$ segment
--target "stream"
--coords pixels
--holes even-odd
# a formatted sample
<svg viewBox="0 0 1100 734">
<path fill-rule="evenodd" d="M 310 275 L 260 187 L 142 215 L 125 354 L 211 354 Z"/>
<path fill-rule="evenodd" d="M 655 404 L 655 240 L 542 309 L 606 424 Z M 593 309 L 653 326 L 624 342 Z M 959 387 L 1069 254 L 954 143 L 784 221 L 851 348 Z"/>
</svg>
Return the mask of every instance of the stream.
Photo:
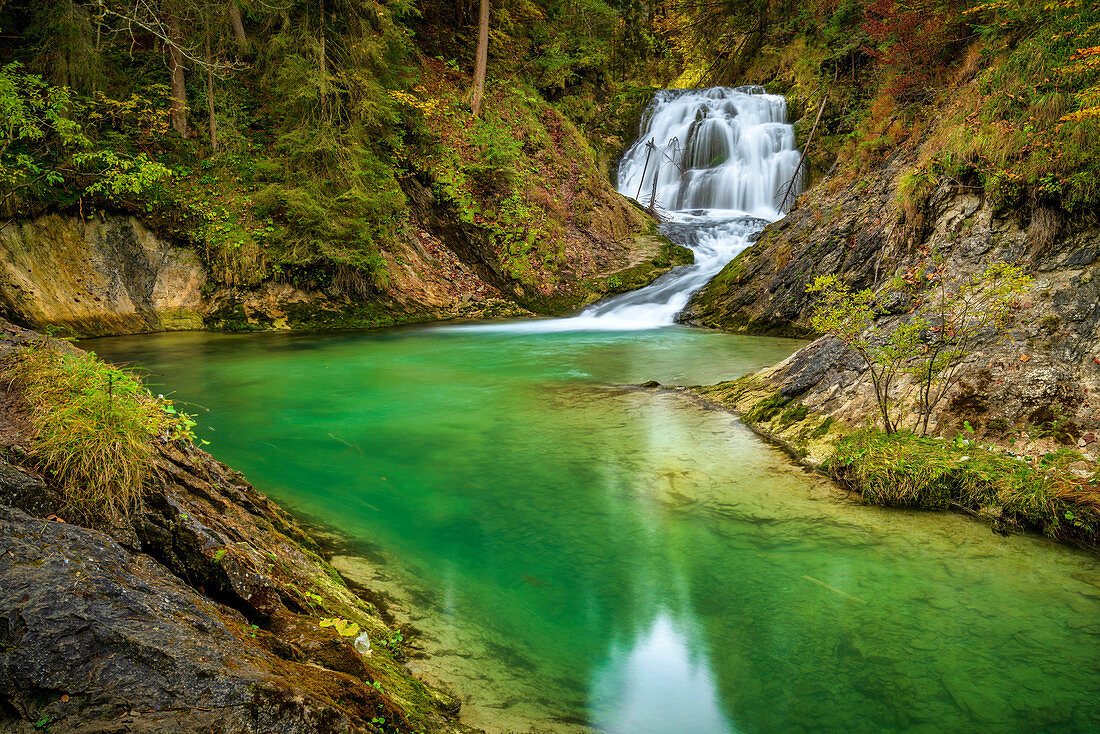
<svg viewBox="0 0 1100 734">
<path fill-rule="evenodd" d="M 1100 563 L 1096 556 L 1029 536 L 1002 537 L 965 516 L 865 507 L 800 469 L 727 413 L 705 405 L 683 391 L 634 388 L 635 383 L 708 384 L 779 362 L 803 344 L 799 341 L 723 334 L 674 325 L 687 299 L 779 214 L 780 188 L 793 176 L 799 157 L 781 99 L 747 88 L 658 93 L 620 170 L 621 192 L 654 191 L 669 220 L 665 230 L 697 251 L 696 265 L 675 270 L 645 289 L 610 299 L 570 319 L 322 334 L 166 334 L 89 340 L 82 345 L 107 359 L 139 367 L 153 389 L 191 406 L 210 451 L 284 506 L 339 535 L 341 573 L 387 596 L 396 614 L 419 630 L 411 669 L 461 695 L 464 721 L 492 732 L 640 733 L 1045 731 L 1076 732 L 1100 730 Z M 644 164 L 650 138 L 669 165 Z"/>
</svg>

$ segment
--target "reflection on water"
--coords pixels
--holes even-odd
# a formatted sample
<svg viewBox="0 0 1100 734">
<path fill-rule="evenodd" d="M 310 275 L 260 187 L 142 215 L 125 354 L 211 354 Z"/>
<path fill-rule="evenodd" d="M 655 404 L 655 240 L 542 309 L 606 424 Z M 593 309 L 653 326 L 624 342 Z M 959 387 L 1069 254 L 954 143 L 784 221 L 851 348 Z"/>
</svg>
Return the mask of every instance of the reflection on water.
<svg viewBox="0 0 1100 734">
<path fill-rule="evenodd" d="M 210 409 L 199 417 L 215 453 L 283 503 L 356 539 L 355 552 L 335 560 L 340 569 L 395 599 L 397 611 L 423 632 L 418 641 L 432 656 L 409 661 L 425 677 L 447 683 L 466 698 L 465 720 L 492 731 L 737 732 L 808 731 L 1087 731 L 1100 729 L 1100 569 L 1094 557 L 1028 537 L 1003 538 L 962 517 L 857 507 L 794 467 L 724 412 L 704 409 L 681 394 L 610 386 L 643 381 L 710 382 L 775 362 L 798 345 L 780 340 L 759 340 L 673 328 L 622 335 L 547 334 L 524 337 L 408 330 L 369 335 L 289 336 L 176 335 L 99 340 L 88 345 L 105 356 L 143 363 L 166 392 Z"/>
<path fill-rule="evenodd" d="M 614 734 L 632 734 L 645 731 L 654 734 L 676 734 L 687 731 L 704 732 L 735 732 L 721 709 L 718 691 L 712 676 L 710 662 L 705 655 L 693 653 L 690 641 L 698 638 L 698 630 L 681 630 L 665 612 L 659 612 L 650 630 L 635 638 L 612 643 L 606 662 L 596 669 L 592 685 L 592 723 L 597 729 Z"/>
</svg>

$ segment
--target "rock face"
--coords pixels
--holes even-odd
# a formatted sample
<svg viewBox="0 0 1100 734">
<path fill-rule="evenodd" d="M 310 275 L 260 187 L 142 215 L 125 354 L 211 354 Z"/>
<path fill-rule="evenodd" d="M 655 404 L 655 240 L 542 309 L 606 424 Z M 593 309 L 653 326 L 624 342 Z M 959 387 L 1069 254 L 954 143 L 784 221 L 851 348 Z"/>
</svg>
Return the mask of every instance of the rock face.
<svg viewBox="0 0 1100 734">
<path fill-rule="evenodd" d="M 157 446 L 156 477 L 140 511 L 110 527 L 80 527 L 80 518 L 69 515 L 50 478 L 37 474 L 22 448 L 29 437 L 15 397 L 7 385 L 0 395 L 0 445 L 10 461 L 0 460 L 0 732 L 106 732 L 349 732 L 470 731 L 451 719 L 459 702 L 407 675 L 400 661 L 404 648 L 387 642 L 394 634 L 372 605 L 349 590 L 300 527 L 239 475 L 196 448 L 168 442 Z M 328 617 L 356 621 L 375 643 L 368 658 L 353 649 L 352 640 L 319 623 Z M 0 343 L 0 357 L 29 333 L 5 325 Z"/>
<path fill-rule="evenodd" d="M 888 280 L 934 255 L 942 255 L 951 274 L 964 277 L 982 272 L 996 261 L 1018 262 L 1035 279 L 1009 339 L 986 338 L 966 361 L 959 388 L 942 403 L 936 417 L 937 429 L 951 433 L 968 421 L 982 433 L 1007 439 L 1056 430 L 1065 440 L 1093 453 L 1100 414 L 1090 402 L 1100 394 L 1100 229 L 1061 221 L 1055 211 L 1041 207 L 1022 214 L 998 211 L 971 188 L 943 184 L 917 211 L 904 214 L 898 203 L 896 171 L 904 169 L 897 160 L 887 160 L 882 169 L 854 186 L 830 185 L 828 179 L 809 193 L 794 212 L 764 230 L 759 240 L 724 269 L 689 305 L 690 322 L 745 333 L 802 336 L 810 335 L 809 318 L 814 297 L 804 291 L 817 275 L 834 274 L 855 288 L 884 288 Z M 798 396 L 809 408 L 856 423 L 876 414 L 873 392 L 860 359 L 826 337 L 799 352 L 765 376 L 788 397 Z M 905 318 L 906 303 L 888 303 L 887 321 Z M 904 399 L 912 386 L 902 384 L 898 396 Z"/>
<path fill-rule="evenodd" d="M 204 305 L 201 290 L 205 281 L 204 269 L 193 252 L 174 247 L 130 216 L 112 216 L 87 220 L 53 214 L 7 226 L 0 233 L 0 302 L 8 315 L 37 326 L 55 324 L 81 336 L 201 328 Z"/>
<path fill-rule="evenodd" d="M 566 253 L 568 265 L 540 290 L 522 285 L 508 273 L 483 230 L 460 222 L 424 183 L 410 178 L 405 187 L 418 224 L 407 238 L 384 252 L 390 282 L 371 295 L 356 300 L 336 293 L 304 291 L 284 283 L 266 282 L 249 291 L 223 288 L 209 278 L 197 253 L 155 233 L 134 216 L 106 215 L 88 220 L 54 213 L 0 227 L 0 315 L 34 328 L 61 327 L 66 333 L 81 337 L 207 328 L 229 330 L 382 326 L 428 320 L 558 313 L 573 310 L 627 283 L 634 287 L 644 286 L 675 265 L 690 261 L 690 252 L 646 231 L 653 228 L 644 215 L 612 192 L 617 201 L 604 207 L 601 220 L 585 232 L 574 232 Z"/>
</svg>

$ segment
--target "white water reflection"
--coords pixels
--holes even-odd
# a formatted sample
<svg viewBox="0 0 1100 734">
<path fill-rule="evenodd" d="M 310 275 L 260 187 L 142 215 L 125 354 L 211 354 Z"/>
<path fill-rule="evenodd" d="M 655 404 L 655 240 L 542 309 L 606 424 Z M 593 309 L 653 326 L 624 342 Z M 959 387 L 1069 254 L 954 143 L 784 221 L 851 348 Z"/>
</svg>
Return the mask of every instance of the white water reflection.
<svg viewBox="0 0 1100 734">
<path fill-rule="evenodd" d="M 681 628 L 665 610 L 657 614 L 650 629 L 627 644 L 613 643 L 607 662 L 594 672 L 591 697 L 592 723 L 597 730 L 611 734 L 682 734 L 686 732 L 734 733 L 738 731 L 724 715 L 708 657 L 697 651 L 693 652 L 690 642 L 699 636 Z"/>
</svg>

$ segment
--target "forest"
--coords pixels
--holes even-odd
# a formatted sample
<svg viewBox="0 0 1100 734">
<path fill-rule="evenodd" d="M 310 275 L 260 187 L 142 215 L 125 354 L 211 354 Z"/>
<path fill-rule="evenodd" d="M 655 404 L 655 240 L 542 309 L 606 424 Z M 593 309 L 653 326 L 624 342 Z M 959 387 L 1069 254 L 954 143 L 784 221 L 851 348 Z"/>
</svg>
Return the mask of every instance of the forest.
<svg viewBox="0 0 1100 734">
<path fill-rule="evenodd" d="M 137 0 L 9 2 L 0 7 L 0 25 L 4 30 L 2 167 L 5 217 L 49 210 L 132 212 L 197 249 L 218 282 L 241 289 L 272 279 L 364 297 L 388 279 L 381 252 L 409 234 L 409 206 L 400 181 L 419 175 L 470 224 L 488 231 L 516 277 L 549 277 L 564 264 L 562 221 L 590 205 L 591 182 L 572 181 L 559 193 L 550 182 L 568 177 L 568 161 L 591 159 L 581 177 L 608 173 L 654 87 L 758 83 L 787 96 L 794 117 L 812 116 L 824 100 L 823 126 L 810 158 L 815 178 L 831 171 L 830 186 L 849 186 L 900 148 L 915 148 L 934 135 L 937 145 L 906 172 L 900 205 L 913 219 L 941 179 L 981 187 L 1005 206 L 1051 207 L 1053 219 L 1089 217 L 1097 204 L 1097 127 L 1100 123 L 1100 15 L 1089 1 L 967 2 L 963 0 L 682 0 L 507 0 L 491 4 L 484 114 L 473 116 L 469 101 L 477 38 L 477 2 L 220 2 Z M 547 137 L 567 137 L 562 155 L 547 155 Z"/>
</svg>

